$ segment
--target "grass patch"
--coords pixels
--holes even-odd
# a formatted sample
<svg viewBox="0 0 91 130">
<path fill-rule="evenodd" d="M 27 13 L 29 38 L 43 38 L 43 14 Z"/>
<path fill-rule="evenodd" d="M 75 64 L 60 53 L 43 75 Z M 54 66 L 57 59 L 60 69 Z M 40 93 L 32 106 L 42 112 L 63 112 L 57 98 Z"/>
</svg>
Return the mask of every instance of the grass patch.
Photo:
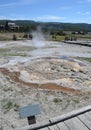
<svg viewBox="0 0 91 130">
<path fill-rule="evenodd" d="M 79 99 L 73 99 L 73 100 L 77 105 L 79 103 Z"/>
<path fill-rule="evenodd" d="M 4 56 L 23 56 L 24 57 L 28 55 L 24 53 L 13 53 L 11 54 L 4 54 Z"/>
<path fill-rule="evenodd" d="M 54 41 L 63 41 L 65 38 L 65 36 L 60 36 L 56 35 L 58 36 L 51 36 L 51 40 Z"/>
<path fill-rule="evenodd" d="M 91 40 L 91 36 L 89 35 L 77 35 L 78 38 L 83 39 Z"/>
<path fill-rule="evenodd" d="M 4 111 L 5 109 L 4 113 L 6 113 L 12 109 L 13 107 L 13 102 L 11 101 L 6 102 L 3 106 Z"/>
<path fill-rule="evenodd" d="M 17 38 L 17 40 L 23 39 L 23 37 L 24 33 L 20 33 L 12 32 L 4 32 L 0 33 L 0 41 L 7 41 L 12 40 L 13 36 L 15 35 Z"/>
<path fill-rule="evenodd" d="M 84 60 L 90 62 L 91 62 L 91 58 L 79 57 L 76 58 L 79 60 Z"/>
<path fill-rule="evenodd" d="M 3 127 L 1 125 L 0 130 L 3 130 Z"/>
<path fill-rule="evenodd" d="M 11 91 L 13 91 L 11 87 L 8 87 L 4 88 L 5 93 L 6 92 Z"/>
<path fill-rule="evenodd" d="M 18 110 L 19 106 L 16 102 L 9 100 L 7 100 L 7 99 L 3 101 L 2 107 L 4 111 L 4 115 L 5 114 L 11 110 L 12 109 L 14 109 L 16 112 Z"/>
<path fill-rule="evenodd" d="M 62 99 L 58 98 L 54 98 L 53 102 L 56 103 L 62 102 Z"/>
<path fill-rule="evenodd" d="M 0 52 L 3 52 L 1 53 L 5 52 L 9 52 L 11 50 L 7 48 L 2 48 L 1 50 L 0 48 Z"/>
<path fill-rule="evenodd" d="M 18 47 L 11 47 L 11 50 L 18 51 L 31 51 L 35 49 L 37 48 L 33 47 L 27 46 L 29 47 L 25 46 L 22 46 Z"/>
<path fill-rule="evenodd" d="M 5 56 L 21 56 L 26 57 L 27 56 L 27 52 L 29 52 L 36 49 L 35 47 L 28 47 L 25 46 L 21 47 L 11 47 L 11 49 L 7 48 L 1 48 L 0 51 L 0 55 Z"/>
<path fill-rule="evenodd" d="M 73 37 L 75 37 L 76 35 L 77 39 L 82 40 L 91 40 L 91 36 L 89 35 L 77 35 L 71 34 L 67 34 L 62 36 L 56 35 L 51 35 L 50 38 L 51 40 L 56 41 L 63 41 L 64 40 L 66 36 L 70 38 Z"/>
</svg>

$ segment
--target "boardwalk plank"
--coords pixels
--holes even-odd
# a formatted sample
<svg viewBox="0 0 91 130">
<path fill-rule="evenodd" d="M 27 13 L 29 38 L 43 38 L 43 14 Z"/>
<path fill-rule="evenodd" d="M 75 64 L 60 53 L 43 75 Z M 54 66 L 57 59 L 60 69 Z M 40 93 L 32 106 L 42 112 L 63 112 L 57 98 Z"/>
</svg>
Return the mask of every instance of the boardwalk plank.
<svg viewBox="0 0 91 130">
<path fill-rule="evenodd" d="M 83 113 L 84 112 L 91 111 L 91 106 L 87 106 L 78 110 L 73 111 L 69 113 L 67 113 L 61 116 L 53 117 L 55 118 L 50 118 L 50 120 L 52 123 L 56 123 L 64 121 L 77 116 Z"/>
<path fill-rule="evenodd" d="M 62 122 L 60 123 L 58 123 L 57 126 L 58 126 L 60 130 L 69 130 L 67 126 Z"/>
<path fill-rule="evenodd" d="M 50 129 L 48 130 L 61 130 L 56 126 L 58 125 L 55 125 L 47 127 Z"/>
<path fill-rule="evenodd" d="M 90 130 L 76 117 L 71 119 L 70 119 L 66 121 L 65 120 L 65 124 L 69 127 L 70 130 Z"/>
<path fill-rule="evenodd" d="M 47 126 L 46 128 L 38 129 L 41 130 L 49 130 L 49 128 Z"/>
<path fill-rule="evenodd" d="M 91 127 L 90 126 L 91 126 L 91 124 L 90 123 L 91 122 L 91 119 L 90 118 L 91 116 L 89 116 L 89 115 L 91 115 L 91 112 L 90 111 L 91 111 L 91 106 L 87 106 L 78 110 L 76 110 L 69 113 L 65 114 L 61 116 L 55 117 L 48 120 L 48 121 L 45 121 L 35 124 L 29 126 L 25 126 L 21 128 L 19 128 L 15 130 L 37 130 L 40 129 L 40 130 L 91 130 Z M 87 114 L 86 114 L 86 117 L 83 118 L 83 117 L 79 117 L 80 115 L 83 115 L 83 114 L 88 113 L 88 119 L 84 119 L 84 118 L 87 118 Z M 84 122 L 86 122 L 86 120 L 87 120 L 87 126 L 85 124 Z M 82 118 L 85 120 L 83 123 Z M 89 126 L 89 127 L 86 127 Z M 90 122 L 89 121 L 90 121 Z M 54 125 L 55 124 L 55 125 Z M 45 128 L 45 129 L 44 129 Z"/>
<path fill-rule="evenodd" d="M 36 124 L 30 125 L 20 128 L 16 129 L 17 130 L 36 130 L 40 129 L 47 128 L 48 125 L 49 127 L 50 123 L 49 121 L 42 121 L 44 122 L 40 122 Z"/>
<path fill-rule="evenodd" d="M 90 130 L 91 128 L 91 112 L 87 112 L 87 113 L 80 115 L 78 117 Z"/>
</svg>

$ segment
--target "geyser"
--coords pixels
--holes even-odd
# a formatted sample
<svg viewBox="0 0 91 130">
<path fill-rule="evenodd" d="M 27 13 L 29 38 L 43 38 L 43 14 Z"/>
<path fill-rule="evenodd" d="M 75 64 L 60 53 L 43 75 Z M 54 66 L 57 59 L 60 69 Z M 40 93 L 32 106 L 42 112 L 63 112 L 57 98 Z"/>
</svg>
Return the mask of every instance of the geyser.
<svg viewBox="0 0 91 130">
<path fill-rule="evenodd" d="M 34 46 L 38 48 L 40 48 L 44 46 L 45 46 L 46 42 L 45 44 L 45 39 L 40 27 L 38 27 L 37 30 L 38 31 L 32 32 L 33 40 L 32 38 L 33 44 Z"/>
</svg>

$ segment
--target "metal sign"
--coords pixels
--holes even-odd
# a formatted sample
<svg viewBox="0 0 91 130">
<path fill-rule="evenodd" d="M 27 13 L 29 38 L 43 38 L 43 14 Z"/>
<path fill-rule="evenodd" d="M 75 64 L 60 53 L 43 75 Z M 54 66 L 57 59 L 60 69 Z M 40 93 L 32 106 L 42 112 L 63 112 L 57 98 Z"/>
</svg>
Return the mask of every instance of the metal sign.
<svg viewBox="0 0 91 130">
<path fill-rule="evenodd" d="M 23 118 L 25 118 L 33 116 L 40 114 L 41 114 L 40 109 L 40 108 L 39 104 L 35 104 L 37 105 L 31 105 L 19 108 L 20 117 Z"/>
</svg>

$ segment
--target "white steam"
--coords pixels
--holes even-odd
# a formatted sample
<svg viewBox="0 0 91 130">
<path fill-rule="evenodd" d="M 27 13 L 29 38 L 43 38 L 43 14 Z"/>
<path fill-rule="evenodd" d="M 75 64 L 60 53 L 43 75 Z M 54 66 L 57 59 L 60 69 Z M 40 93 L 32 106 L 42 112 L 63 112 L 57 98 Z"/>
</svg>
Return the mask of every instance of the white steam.
<svg viewBox="0 0 91 130">
<path fill-rule="evenodd" d="M 33 44 L 35 47 L 40 47 L 38 48 L 45 46 L 46 42 L 45 44 L 45 39 L 43 33 L 41 32 L 41 28 L 39 27 L 38 26 L 37 31 L 33 32 L 32 31 L 33 40 L 32 38 Z"/>
</svg>

